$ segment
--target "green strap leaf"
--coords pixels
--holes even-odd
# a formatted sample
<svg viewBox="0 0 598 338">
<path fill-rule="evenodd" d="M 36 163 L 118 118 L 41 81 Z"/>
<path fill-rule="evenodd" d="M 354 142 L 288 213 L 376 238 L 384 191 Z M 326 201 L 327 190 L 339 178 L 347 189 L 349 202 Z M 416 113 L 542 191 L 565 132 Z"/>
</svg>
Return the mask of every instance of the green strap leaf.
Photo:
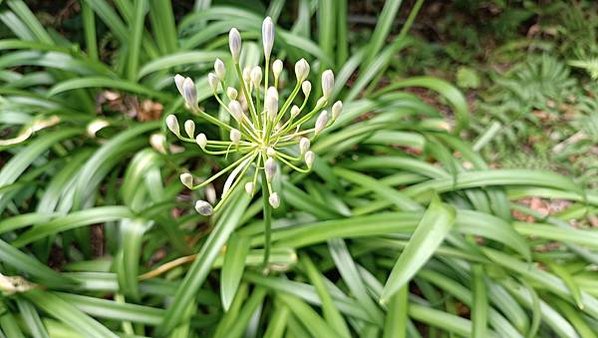
<svg viewBox="0 0 598 338">
<path fill-rule="evenodd" d="M 20 247 L 50 235 L 88 225 L 118 220 L 133 217 L 133 215 L 127 207 L 119 206 L 105 206 L 74 212 L 65 216 L 54 219 L 52 221 L 36 226 L 19 236 L 12 244 L 15 247 Z"/>
<path fill-rule="evenodd" d="M 48 333 L 42 322 L 38 313 L 33 305 L 29 302 L 23 299 L 17 299 L 16 301 L 21 315 L 27 327 L 30 331 L 32 336 L 36 338 L 49 338 Z"/>
<path fill-rule="evenodd" d="M 119 285 L 124 294 L 131 296 L 134 300 L 139 300 L 139 283 L 138 278 L 143 234 L 150 227 L 152 223 L 139 219 L 123 219 L 120 223 L 122 250 L 120 253 L 120 260 L 117 266 L 117 270 Z"/>
<path fill-rule="evenodd" d="M 472 331 L 472 337 L 477 338 L 483 338 L 487 337 L 488 307 L 489 307 L 486 287 L 484 279 L 484 271 L 482 265 L 474 265 L 472 268 L 473 274 L 472 279 L 473 301 L 471 309 L 472 312 L 471 317 L 473 325 Z"/>
<path fill-rule="evenodd" d="M 310 332 L 313 337 L 325 337 L 329 338 L 342 337 L 329 326 L 326 323 L 312 308 L 300 299 L 290 295 L 279 293 L 278 296 L 282 302 L 286 305 L 300 322 L 304 324 L 305 328 Z"/>
<path fill-rule="evenodd" d="M 66 128 L 52 133 L 46 134 L 42 137 L 38 138 L 32 142 L 24 149 L 20 151 L 17 155 L 13 157 L 5 164 L 0 172 L 0 188 L 8 185 L 14 183 L 25 170 L 43 153 L 49 148 L 55 144 L 65 139 L 73 136 L 81 132 L 79 129 L 70 128 Z M 0 202 L 4 194 L 0 193 Z"/>
<path fill-rule="evenodd" d="M 249 202 L 249 196 L 243 193 L 239 197 L 238 190 L 236 198 L 232 199 L 226 210 L 218 221 L 201 249 L 182 282 L 181 282 L 174 298 L 171 306 L 167 311 L 163 323 L 158 330 L 158 335 L 163 335 L 173 330 L 182 318 L 182 315 L 190 302 L 195 298 L 195 295 L 205 280 L 219 252 L 228 239 L 230 235 L 237 226 Z"/>
<path fill-rule="evenodd" d="M 250 248 L 250 241 L 249 237 L 237 235 L 233 234 L 228 242 L 225 253 L 223 266 L 221 272 L 221 289 L 220 289 L 222 304 L 225 311 L 228 311 L 239 286 L 244 271 L 246 259 Z"/>
<path fill-rule="evenodd" d="M 379 184 L 379 181 L 369 176 L 338 167 L 333 169 L 334 172 L 343 178 L 353 183 L 361 185 L 363 187 L 367 187 L 382 197 L 393 203 L 398 208 L 401 210 L 412 210 L 410 211 L 422 210 L 422 208 L 419 204 L 395 189 Z"/>
<path fill-rule="evenodd" d="M 381 303 L 387 302 L 389 298 L 408 282 L 433 254 L 443 241 L 453 226 L 455 219 L 455 210 L 451 207 L 441 202 L 438 197 L 434 197 L 430 205 L 426 211 L 407 245 L 395 264 L 385 285 L 380 298 Z"/>
<path fill-rule="evenodd" d="M 181 52 L 164 56 L 153 60 L 144 65 L 139 71 L 139 78 L 143 77 L 154 72 L 174 67 L 188 64 L 207 63 L 211 63 L 217 58 L 226 59 L 229 55 L 220 51 L 189 51 L 187 52 Z"/>
<path fill-rule="evenodd" d="M 17 249 L 12 245 L 0 240 L 0 262 L 13 267 L 30 275 L 44 284 L 50 286 L 62 286 L 74 284 L 73 280 L 64 276 L 41 263 L 33 257 L 28 255 Z"/>
<path fill-rule="evenodd" d="M 55 85 L 48 92 L 47 96 L 54 96 L 58 94 L 72 90 L 84 88 L 105 88 L 116 89 L 157 98 L 165 100 L 169 100 L 169 95 L 159 91 L 151 89 L 145 86 L 122 79 L 115 79 L 104 77 L 85 77 L 81 78 L 77 78 L 66 80 Z"/>
<path fill-rule="evenodd" d="M 333 260 L 343 280 L 349 289 L 350 293 L 354 296 L 370 317 L 372 322 L 377 322 L 381 327 L 382 321 L 383 313 L 374 302 L 368 293 L 365 285 L 359 273 L 356 265 L 344 241 L 339 238 L 333 238 L 328 241 L 329 250 Z"/>
<path fill-rule="evenodd" d="M 52 316 L 86 336 L 90 337 L 107 338 L 116 338 L 119 337 L 110 330 L 92 318 L 82 312 L 68 302 L 52 293 L 36 289 L 23 293 L 24 297 Z"/>
<path fill-rule="evenodd" d="M 385 319 L 384 334 L 383 338 L 407 338 L 408 313 L 408 308 L 409 304 L 408 300 L 409 292 L 408 287 L 404 285 L 397 293 L 390 297 L 389 301 L 387 314 Z"/>
<path fill-rule="evenodd" d="M 165 310 L 146 306 L 127 303 L 121 303 L 111 300 L 74 294 L 70 293 L 58 292 L 54 294 L 63 299 L 85 313 L 93 316 L 120 321 L 127 321 L 156 326 L 160 324 Z"/>
<path fill-rule="evenodd" d="M 311 283 L 314 287 L 321 301 L 323 314 L 325 320 L 334 330 L 344 337 L 351 337 L 351 335 L 348 327 L 338 308 L 334 305 L 332 297 L 324 282 L 324 278 L 316 266 L 307 255 L 301 257 L 301 261 L 306 271 L 306 273 Z"/>
</svg>

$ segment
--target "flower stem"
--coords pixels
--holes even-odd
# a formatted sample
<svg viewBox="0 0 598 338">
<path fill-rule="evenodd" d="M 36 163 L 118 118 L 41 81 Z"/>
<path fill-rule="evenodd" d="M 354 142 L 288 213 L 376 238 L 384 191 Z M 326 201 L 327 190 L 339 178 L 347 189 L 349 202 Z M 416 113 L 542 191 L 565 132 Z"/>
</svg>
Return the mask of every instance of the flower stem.
<svg viewBox="0 0 598 338">
<path fill-rule="evenodd" d="M 269 261 L 270 252 L 271 236 L 271 217 L 272 209 L 269 203 L 269 195 L 270 195 L 265 172 L 263 169 L 261 172 L 262 187 L 263 209 L 263 215 L 265 231 L 264 232 L 265 239 L 264 244 L 264 253 L 263 268 L 266 272 L 268 267 Z"/>
</svg>

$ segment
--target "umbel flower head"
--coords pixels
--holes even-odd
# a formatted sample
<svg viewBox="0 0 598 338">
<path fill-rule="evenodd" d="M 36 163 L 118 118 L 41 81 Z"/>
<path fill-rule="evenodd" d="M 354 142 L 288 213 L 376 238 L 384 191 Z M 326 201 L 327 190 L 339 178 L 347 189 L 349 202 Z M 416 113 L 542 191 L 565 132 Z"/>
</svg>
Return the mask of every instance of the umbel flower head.
<svg viewBox="0 0 598 338">
<path fill-rule="evenodd" d="M 233 27 L 229 33 L 229 46 L 234 67 L 232 71 L 239 80 L 235 83 L 226 83 L 226 65 L 221 59 L 215 60 L 213 73 L 208 74 L 208 81 L 214 97 L 232 118 L 230 123 L 226 123 L 200 109 L 197 103 L 197 91 L 192 79 L 177 74 L 174 79 L 177 88 L 189 110 L 213 124 L 227 131 L 229 138 L 225 140 L 210 140 L 203 132 L 196 133 L 195 123 L 191 120 L 185 121 L 182 130 L 175 115 L 168 115 L 165 122 L 170 131 L 182 141 L 196 143 L 206 154 L 226 156 L 232 162 L 213 176 L 195 185 L 196 180 L 190 173 L 184 172 L 180 177 L 183 184 L 193 190 L 205 187 L 220 177 L 227 175 L 220 200 L 215 207 L 205 200 L 197 201 L 195 207 L 198 213 L 208 216 L 225 204 L 232 191 L 249 175 L 250 180 L 244 186 L 246 192 L 253 196 L 261 176 L 266 182 L 269 203 L 274 209 L 280 205 L 279 194 L 272 189 L 272 181 L 280 171 L 279 166 L 283 165 L 303 173 L 310 172 L 316 156 L 309 148 L 315 138 L 338 118 L 342 109 L 342 102 L 330 102 L 334 84 L 334 73 L 330 70 L 323 71 L 321 81 L 323 95 L 316 102 L 314 106 L 308 107 L 312 86 L 308 79 L 311 65 L 304 59 L 297 60 L 294 67 L 296 82 L 292 90 L 284 91 L 279 80 L 283 69 L 283 61 L 276 59 L 271 64 L 271 56 L 275 35 L 273 22 L 268 16 L 262 24 L 262 40 L 265 62 L 263 70 L 258 66 L 241 68 L 240 61 L 242 42 L 239 31 Z M 303 128 L 315 118 L 314 128 Z"/>
</svg>

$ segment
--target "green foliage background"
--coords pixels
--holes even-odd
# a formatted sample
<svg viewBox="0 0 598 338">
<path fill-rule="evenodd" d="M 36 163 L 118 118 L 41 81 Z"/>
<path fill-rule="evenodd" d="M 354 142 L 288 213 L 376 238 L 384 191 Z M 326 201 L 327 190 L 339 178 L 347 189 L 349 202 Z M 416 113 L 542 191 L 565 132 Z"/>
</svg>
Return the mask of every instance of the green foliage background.
<svg viewBox="0 0 598 338">
<path fill-rule="evenodd" d="M 596 139 L 596 106 L 590 90 L 572 106 L 576 117 L 561 131 L 563 140 L 582 130 L 587 134 L 583 141 L 563 144 L 563 152 L 542 159 L 551 165 L 530 168 L 528 159 L 510 165 L 504 155 L 521 146 L 521 140 L 546 127 L 530 113 L 538 108 L 560 117 L 546 100 L 568 103 L 569 94 L 596 87 L 594 82 L 573 80 L 570 67 L 586 69 L 591 79 L 595 42 L 576 18 L 588 16 L 587 4 L 552 8 L 574 18 L 563 21 L 564 33 L 538 54 L 513 53 L 510 60 L 527 60 L 502 73 L 475 80 L 476 72 L 461 71 L 461 86 L 489 88 L 472 115 L 464 91 L 447 81 L 420 71 L 437 51 L 427 49 L 415 32 L 423 1 L 381 1 L 373 27 L 366 35 L 350 25 L 351 1 L 272 1 L 266 5 L 198 0 L 184 8 L 159 0 L 77 0 L 77 15 L 62 27 L 47 27 L 23 0 L 9 0 L 1 4 L 0 107 L 0 272 L 17 292 L 4 292 L 0 301 L 0 331 L 4 337 L 146 337 L 445 337 L 595 337 L 598 330 L 598 235 L 591 225 L 596 216 L 598 193 L 593 185 L 595 158 L 573 163 L 570 171 L 560 170 L 571 154 L 590 154 Z M 158 143 L 150 135 L 167 134 L 162 118 L 171 113 L 187 116 L 171 79 L 179 72 L 194 77 L 202 106 L 216 116 L 224 117 L 211 98 L 206 76 L 216 58 L 228 59 L 226 32 L 236 26 L 244 36 L 243 64 L 256 64 L 261 57 L 259 36 L 261 21 L 268 14 L 278 23 L 275 52 L 291 65 L 303 56 L 312 66 L 314 88 L 323 69 L 334 68 L 337 84 L 334 95 L 346 105 L 339 121 L 312 146 L 318 155 L 313 173 L 304 175 L 286 171 L 279 181 L 283 204 L 275 214 L 271 272 L 262 274 L 263 230 L 260 201 L 237 191 L 229 208 L 209 219 L 196 214 L 192 204 L 202 193 L 186 191 L 177 178 L 184 167 L 205 178 L 223 164 L 192 146 L 179 153 L 174 137 Z M 509 40 L 514 27 L 548 9 L 529 1 L 513 7 L 498 1 L 492 2 L 504 14 L 489 27 Z M 453 33 L 476 44 L 477 34 L 463 25 Z M 474 9 L 480 2 L 462 0 L 454 5 Z M 441 52 L 456 58 L 456 46 L 447 45 Z M 459 55 L 458 67 L 475 58 L 474 48 L 470 57 Z M 97 132 L 89 129 L 100 118 L 107 126 Z M 200 124 L 207 134 L 217 136 L 218 132 Z M 559 205 L 537 208 L 547 200 Z"/>
</svg>

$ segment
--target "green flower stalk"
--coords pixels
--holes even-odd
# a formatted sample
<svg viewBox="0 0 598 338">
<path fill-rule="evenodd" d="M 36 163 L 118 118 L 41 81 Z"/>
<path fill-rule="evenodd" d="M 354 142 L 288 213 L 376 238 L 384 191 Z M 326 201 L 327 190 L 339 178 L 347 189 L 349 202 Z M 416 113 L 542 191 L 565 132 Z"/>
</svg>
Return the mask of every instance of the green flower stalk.
<svg viewBox="0 0 598 338">
<path fill-rule="evenodd" d="M 169 115 L 166 119 L 167 128 L 181 141 L 196 143 L 206 154 L 220 156 L 230 159 L 230 164 L 219 172 L 200 183 L 189 173 L 180 174 L 181 182 L 190 189 L 194 190 L 206 187 L 217 179 L 227 175 L 220 199 L 215 206 L 204 200 L 196 201 L 195 208 L 198 213 L 208 216 L 222 208 L 226 203 L 234 189 L 249 175 L 249 180 L 243 188 L 253 197 L 260 182 L 264 199 L 264 218 L 267 225 L 266 235 L 269 236 L 270 209 L 280 207 L 280 194 L 273 190 L 272 182 L 281 171 L 279 167 L 284 166 L 303 173 L 310 172 L 316 156 L 309 148 L 314 139 L 337 119 L 342 109 L 342 103 L 338 101 L 332 105 L 330 101 L 334 85 L 334 73 L 326 69 L 322 74 L 322 95 L 312 107 L 308 107 L 313 85 L 307 80 L 311 67 L 305 59 L 298 60 L 294 67 L 296 82 L 286 99 L 281 96 L 283 88 L 279 88 L 283 64 L 282 60 L 274 60 L 271 66 L 271 55 L 275 36 L 273 22 L 268 16 L 262 24 L 262 38 L 264 54 L 264 69 L 258 66 L 242 68 L 239 63 L 242 47 L 240 32 L 233 27 L 229 33 L 229 46 L 234 66 L 233 71 L 238 79 L 238 88 L 226 82 L 226 65 L 219 59 L 215 60 L 213 73 L 208 74 L 208 82 L 216 101 L 232 116 L 231 123 L 226 123 L 200 109 L 197 103 L 197 91 L 192 79 L 177 74 L 174 79 L 177 89 L 185 101 L 185 106 L 196 115 L 228 132 L 229 138 L 225 140 L 211 140 L 203 133 L 196 134 L 195 123 L 190 120 L 184 121 L 184 136 L 175 115 Z M 312 129 L 303 127 L 317 116 L 315 125 Z M 325 108 L 331 105 L 331 115 Z"/>
</svg>

